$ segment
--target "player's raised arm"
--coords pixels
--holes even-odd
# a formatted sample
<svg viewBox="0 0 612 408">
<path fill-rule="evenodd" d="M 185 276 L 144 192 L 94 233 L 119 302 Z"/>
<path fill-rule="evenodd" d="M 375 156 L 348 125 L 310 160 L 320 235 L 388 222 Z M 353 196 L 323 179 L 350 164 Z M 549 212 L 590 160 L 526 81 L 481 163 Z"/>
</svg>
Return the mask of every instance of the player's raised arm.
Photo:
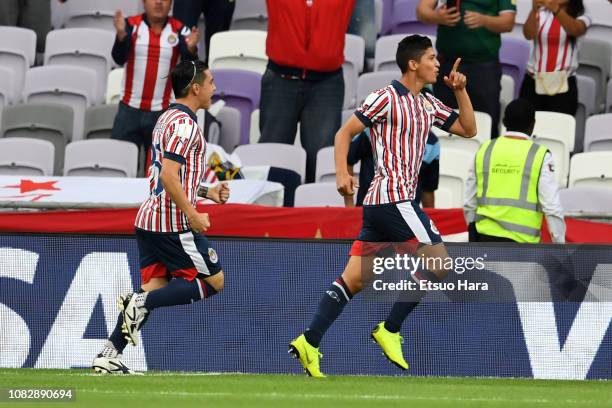
<svg viewBox="0 0 612 408">
<path fill-rule="evenodd" d="M 348 170 L 347 158 L 351 141 L 354 136 L 360 133 L 365 129 L 365 125 L 353 114 L 343 125 L 338 131 L 335 136 L 335 150 L 334 148 L 335 158 L 337 188 L 339 193 L 344 196 L 353 195 L 355 187 L 355 182 Z"/>
<path fill-rule="evenodd" d="M 455 62 L 453 67 L 449 75 L 444 77 L 445 84 L 450 87 L 453 91 L 458 104 L 459 112 L 459 116 L 458 118 L 449 129 L 451 133 L 468 138 L 474 137 L 477 132 L 476 122 L 472 104 L 466 89 L 467 80 L 466 76 L 458 71 L 458 68 L 462 58 L 458 58 Z"/>
</svg>

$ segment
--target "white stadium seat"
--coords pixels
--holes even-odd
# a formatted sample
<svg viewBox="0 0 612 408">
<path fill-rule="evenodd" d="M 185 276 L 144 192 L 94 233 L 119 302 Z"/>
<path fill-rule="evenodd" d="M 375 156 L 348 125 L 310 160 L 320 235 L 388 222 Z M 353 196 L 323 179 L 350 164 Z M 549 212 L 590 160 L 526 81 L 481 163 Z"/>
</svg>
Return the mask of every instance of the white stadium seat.
<svg viewBox="0 0 612 408">
<path fill-rule="evenodd" d="M 321 207 L 325 206 L 336 207 L 345 207 L 344 198 L 337 192 L 336 183 L 328 182 L 324 182 L 320 183 L 311 183 L 298 186 L 295 192 L 295 196 L 294 207 Z"/>
<path fill-rule="evenodd" d="M 442 147 L 440 152 L 439 185 L 440 194 L 436 190 L 436 195 L 435 204 L 436 208 L 463 208 L 465 185 L 469 171 L 474 162 L 474 155 L 466 151 L 450 148 Z"/>
<path fill-rule="evenodd" d="M 0 66 L 8 69 L 13 72 L 13 86 L 11 94 L 17 101 L 21 100 L 21 95 L 24 84 L 25 74 L 30 66 L 34 65 L 36 53 L 36 33 L 32 30 L 18 27 L 0 26 Z"/>
<path fill-rule="evenodd" d="M 252 71 L 261 74 L 265 72 L 268 61 L 266 53 L 266 42 L 267 32 L 255 30 L 236 30 L 234 31 L 218 32 L 211 37 L 210 47 L 209 62 L 211 69 L 231 68 Z"/>
<path fill-rule="evenodd" d="M 138 146 L 131 142 L 109 139 L 94 139 L 69 143 L 66 147 L 64 170 L 64 176 L 127 177 L 136 177 L 138 162 Z"/>
<path fill-rule="evenodd" d="M 6 138 L 0 139 L 0 174 L 21 175 L 48 176 L 53 175 L 54 159 L 54 146 L 51 142 L 44 140 L 29 138 L 16 138 Z"/>
<path fill-rule="evenodd" d="M 602 151 L 598 152 L 588 152 L 576 154 L 572 157 L 570 164 L 569 183 L 569 187 L 591 187 L 612 189 L 612 151 Z"/>
<path fill-rule="evenodd" d="M 271 166 L 288 169 L 294 171 L 299 175 L 304 183 L 306 163 L 306 153 L 304 149 L 298 146 L 278 143 L 258 143 L 256 144 L 240 145 L 234 151 L 240 159 L 243 166 Z"/>
</svg>

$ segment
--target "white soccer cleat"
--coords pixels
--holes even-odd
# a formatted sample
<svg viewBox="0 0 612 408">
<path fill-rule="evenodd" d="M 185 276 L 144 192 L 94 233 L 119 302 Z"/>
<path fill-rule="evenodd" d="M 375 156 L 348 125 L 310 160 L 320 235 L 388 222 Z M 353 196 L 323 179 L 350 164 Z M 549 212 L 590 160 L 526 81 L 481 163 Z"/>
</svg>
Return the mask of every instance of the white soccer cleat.
<svg viewBox="0 0 612 408">
<path fill-rule="evenodd" d="M 92 367 L 95 372 L 102 374 L 125 375 L 143 375 L 143 373 L 137 372 L 129 369 L 121 360 L 121 356 L 120 354 L 115 357 L 107 357 L 99 353 L 92 363 Z"/>
<path fill-rule="evenodd" d="M 118 305 L 122 312 L 124 322 L 122 326 L 122 331 L 125 335 L 126 340 L 134 346 L 138 344 L 138 332 L 144 324 L 147 318 L 148 314 L 147 310 L 143 307 L 137 305 L 137 294 L 134 293 L 126 295 L 120 295 L 118 298 Z"/>
</svg>

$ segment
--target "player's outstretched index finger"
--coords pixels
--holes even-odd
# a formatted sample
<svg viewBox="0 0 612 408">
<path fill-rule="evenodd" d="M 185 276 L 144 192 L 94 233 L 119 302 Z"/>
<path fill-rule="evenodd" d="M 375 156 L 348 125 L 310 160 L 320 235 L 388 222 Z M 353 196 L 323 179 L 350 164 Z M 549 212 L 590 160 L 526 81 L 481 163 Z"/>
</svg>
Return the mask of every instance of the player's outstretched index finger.
<svg viewBox="0 0 612 408">
<path fill-rule="evenodd" d="M 457 58 L 455 62 L 451 71 L 452 72 L 457 72 L 457 70 L 461 61 L 461 57 Z"/>
</svg>

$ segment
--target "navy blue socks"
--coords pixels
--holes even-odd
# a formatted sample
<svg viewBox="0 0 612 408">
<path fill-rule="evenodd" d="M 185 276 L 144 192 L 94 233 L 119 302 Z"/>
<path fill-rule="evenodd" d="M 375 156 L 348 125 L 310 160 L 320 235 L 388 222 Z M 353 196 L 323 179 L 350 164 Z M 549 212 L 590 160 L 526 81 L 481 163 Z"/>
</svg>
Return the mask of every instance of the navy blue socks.
<svg viewBox="0 0 612 408">
<path fill-rule="evenodd" d="M 322 297 L 317 310 L 308 328 L 303 334 L 310 345 L 318 347 L 321 340 L 326 331 L 341 313 L 344 307 L 351 299 L 352 295 L 342 277 L 339 277 L 330 287 Z"/>
<path fill-rule="evenodd" d="M 156 308 L 187 304 L 192 303 L 211 296 L 218 293 L 211 285 L 204 281 L 196 278 L 191 281 L 181 278 L 174 278 L 164 287 L 147 293 L 144 302 L 143 306 L 150 312 Z"/>
</svg>

